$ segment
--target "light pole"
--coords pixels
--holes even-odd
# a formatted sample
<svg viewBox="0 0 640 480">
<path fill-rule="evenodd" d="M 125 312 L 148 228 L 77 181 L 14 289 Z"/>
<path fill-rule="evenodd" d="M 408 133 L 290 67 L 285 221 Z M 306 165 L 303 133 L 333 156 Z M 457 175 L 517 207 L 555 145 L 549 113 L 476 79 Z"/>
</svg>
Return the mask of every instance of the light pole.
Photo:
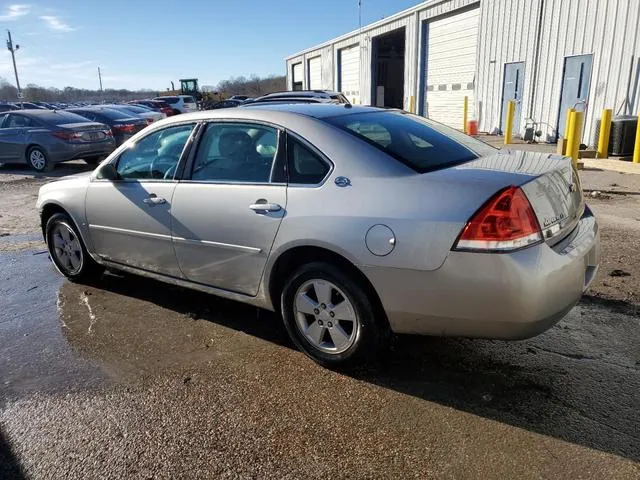
<svg viewBox="0 0 640 480">
<path fill-rule="evenodd" d="M 15 53 L 20 47 L 16 44 L 14 48 L 13 44 L 10 30 L 7 30 L 8 34 L 7 49 L 11 52 L 14 70 L 18 95 L 18 99 L 22 99 L 22 94 L 18 76 L 17 68 L 15 58 Z"/>
</svg>

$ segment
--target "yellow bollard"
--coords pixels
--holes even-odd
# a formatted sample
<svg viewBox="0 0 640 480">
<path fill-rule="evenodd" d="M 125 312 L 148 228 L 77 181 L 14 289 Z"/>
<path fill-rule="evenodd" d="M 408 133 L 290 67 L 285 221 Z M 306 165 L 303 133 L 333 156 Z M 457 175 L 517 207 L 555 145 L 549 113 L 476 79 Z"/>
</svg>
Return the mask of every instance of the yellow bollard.
<svg viewBox="0 0 640 480">
<path fill-rule="evenodd" d="M 468 135 L 468 96 L 464 96 L 463 117 L 463 132 Z"/>
<path fill-rule="evenodd" d="M 567 111 L 566 119 L 565 123 L 564 140 L 566 140 L 566 142 L 564 142 L 563 155 L 568 155 L 567 150 L 568 152 L 568 139 L 570 128 L 571 114 L 575 111 L 573 108 L 569 108 Z"/>
<path fill-rule="evenodd" d="M 610 136 L 611 123 L 612 113 L 612 109 L 605 109 L 602 113 L 600 125 L 600 129 L 598 141 L 597 158 L 608 158 L 608 151 Z"/>
<path fill-rule="evenodd" d="M 635 144 L 634 148 L 633 163 L 640 163 L 640 114 L 638 117 L 638 121 L 636 131 Z"/>
<path fill-rule="evenodd" d="M 505 127 L 504 144 L 507 145 L 512 143 L 513 127 L 513 121 L 515 113 L 515 108 L 516 104 L 514 100 L 510 100 L 507 104 L 506 125 Z"/>
<path fill-rule="evenodd" d="M 582 129 L 583 113 L 582 111 L 575 111 L 571 113 L 570 125 L 570 129 L 568 133 L 567 148 L 567 153 L 566 155 L 571 157 L 574 165 L 577 166 Z"/>
<path fill-rule="evenodd" d="M 409 99 L 409 110 L 410 112 L 415 114 L 416 113 L 415 102 L 415 98 L 414 96 L 410 96 Z"/>
</svg>

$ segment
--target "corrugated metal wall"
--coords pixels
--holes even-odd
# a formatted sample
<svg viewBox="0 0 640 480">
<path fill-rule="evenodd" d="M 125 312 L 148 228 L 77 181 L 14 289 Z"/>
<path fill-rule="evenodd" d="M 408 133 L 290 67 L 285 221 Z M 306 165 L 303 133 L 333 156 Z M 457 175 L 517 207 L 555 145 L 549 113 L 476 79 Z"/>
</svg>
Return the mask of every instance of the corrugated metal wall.
<svg viewBox="0 0 640 480">
<path fill-rule="evenodd" d="M 327 89 L 338 89 L 337 81 L 338 75 L 338 53 L 340 49 L 360 43 L 361 52 L 360 69 L 360 102 L 369 105 L 372 101 L 373 86 L 372 79 L 372 46 L 373 38 L 401 28 L 405 28 L 404 105 L 407 110 L 410 106 L 410 96 L 414 97 L 415 105 L 418 105 L 418 92 L 421 83 L 419 70 L 421 50 L 421 23 L 427 19 L 442 15 L 478 2 L 480 0 L 430 0 L 405 11 L 373 24 L 363 27 L 362 32 L 353 32 L 303 52 L 294 58 L 287 58 L 287 87 L 291 90 L 291 64 L 302 62 L 306 69 L 308 59 L 322 54 L 323 87 Z M 304 78 L 309 78 L 306 70 Z"/>
<path fill-rule="evenodd" d="M 539 123 L 543 133 L 543 140 L 553 140 L 556 135 L 565 57 L 582 54 L 593 54 L 593 64 L 583 137 L 585 143 L 594 143 L 593 127 L 603 108 L 613 108 L 615 113 L 636 113 L 639 108 L 640 70 L 638 66 L 640 55 L 640 35 L 637 30 L 640 20 L 640 1 L 634 0 L 494 0 L 481 2 L 481 22 L 479 38 L 477 97 L 481 130 L 490 131 L 499 126 L 505 62 L 525 61 L 525 82 L 523 95 L 522 126 L 526 118 L 531 117 Z M 539 29 L 540 33 L 539 59 L 535 68 L 536 41 Z M 538 21 L 541 12 L 542 24 Z"/>
</svg>

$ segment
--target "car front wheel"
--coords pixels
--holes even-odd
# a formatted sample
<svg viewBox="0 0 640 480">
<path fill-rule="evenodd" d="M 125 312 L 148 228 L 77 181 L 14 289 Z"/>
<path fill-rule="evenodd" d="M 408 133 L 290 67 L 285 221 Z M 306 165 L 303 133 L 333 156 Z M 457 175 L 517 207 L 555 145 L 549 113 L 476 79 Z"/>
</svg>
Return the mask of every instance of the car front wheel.
<svg viewBox="0 0 640 480">
<path fill-rule="evenodd" d="M 75 281 L 82 281 L 97 278 L 104 270 L 90 257 L 76 228 L 69 216 L 63 213 L 56 213 L 49 218 L 46 225 L 46 241 L 51 259 L 59 272 L 68 278 Z"/>
<path fill-rule="evenodd" d="M 372 303 L 370 296 L 359 282 L 332 264 L 321 262 L 304 265 L 291 276 L 284 288 L 281 299 L 281 306 L 285 326 L 292 340 L 298 348 L 321 365 L 329 367 L 347 366 L 363 362 L 371 358 L 381 347 L 383 342 L 388 335 L 388 328 Z"/>
</svg>

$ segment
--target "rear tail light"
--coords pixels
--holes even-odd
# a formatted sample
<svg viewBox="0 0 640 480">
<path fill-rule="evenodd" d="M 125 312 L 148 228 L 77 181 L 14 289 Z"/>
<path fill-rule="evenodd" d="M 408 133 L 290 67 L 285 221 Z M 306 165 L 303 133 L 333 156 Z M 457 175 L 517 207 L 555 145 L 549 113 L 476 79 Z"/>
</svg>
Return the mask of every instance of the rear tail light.
<svg viewBox="0 0 640 480">
<path fill-rule="evenodd" d="M 541 230 L 530 202 L 520 188 L 512 186 L 498 192 L 481 207 L 465 225 L 453 250 L 466 250 L 492 252 L 500 252 L 511 251 L 539 243 L 543 240 Z"/>
<path fill-rule="evenodd" d="M 64 131 L 55 131 L 57 132 L 52 132 L 52 135 L 62 140 L 68 141 L 72 141 L 79 140 L 82 138 L 82 132 Z"/>
<path fill-rule="evenodd" d="M 135 124 L 119 124 L 121 125 L 116 125 L 112 126 L 112 131 L 120 133 L 132 133 L 136 132 L 136 128 Z"/>
</svg>

